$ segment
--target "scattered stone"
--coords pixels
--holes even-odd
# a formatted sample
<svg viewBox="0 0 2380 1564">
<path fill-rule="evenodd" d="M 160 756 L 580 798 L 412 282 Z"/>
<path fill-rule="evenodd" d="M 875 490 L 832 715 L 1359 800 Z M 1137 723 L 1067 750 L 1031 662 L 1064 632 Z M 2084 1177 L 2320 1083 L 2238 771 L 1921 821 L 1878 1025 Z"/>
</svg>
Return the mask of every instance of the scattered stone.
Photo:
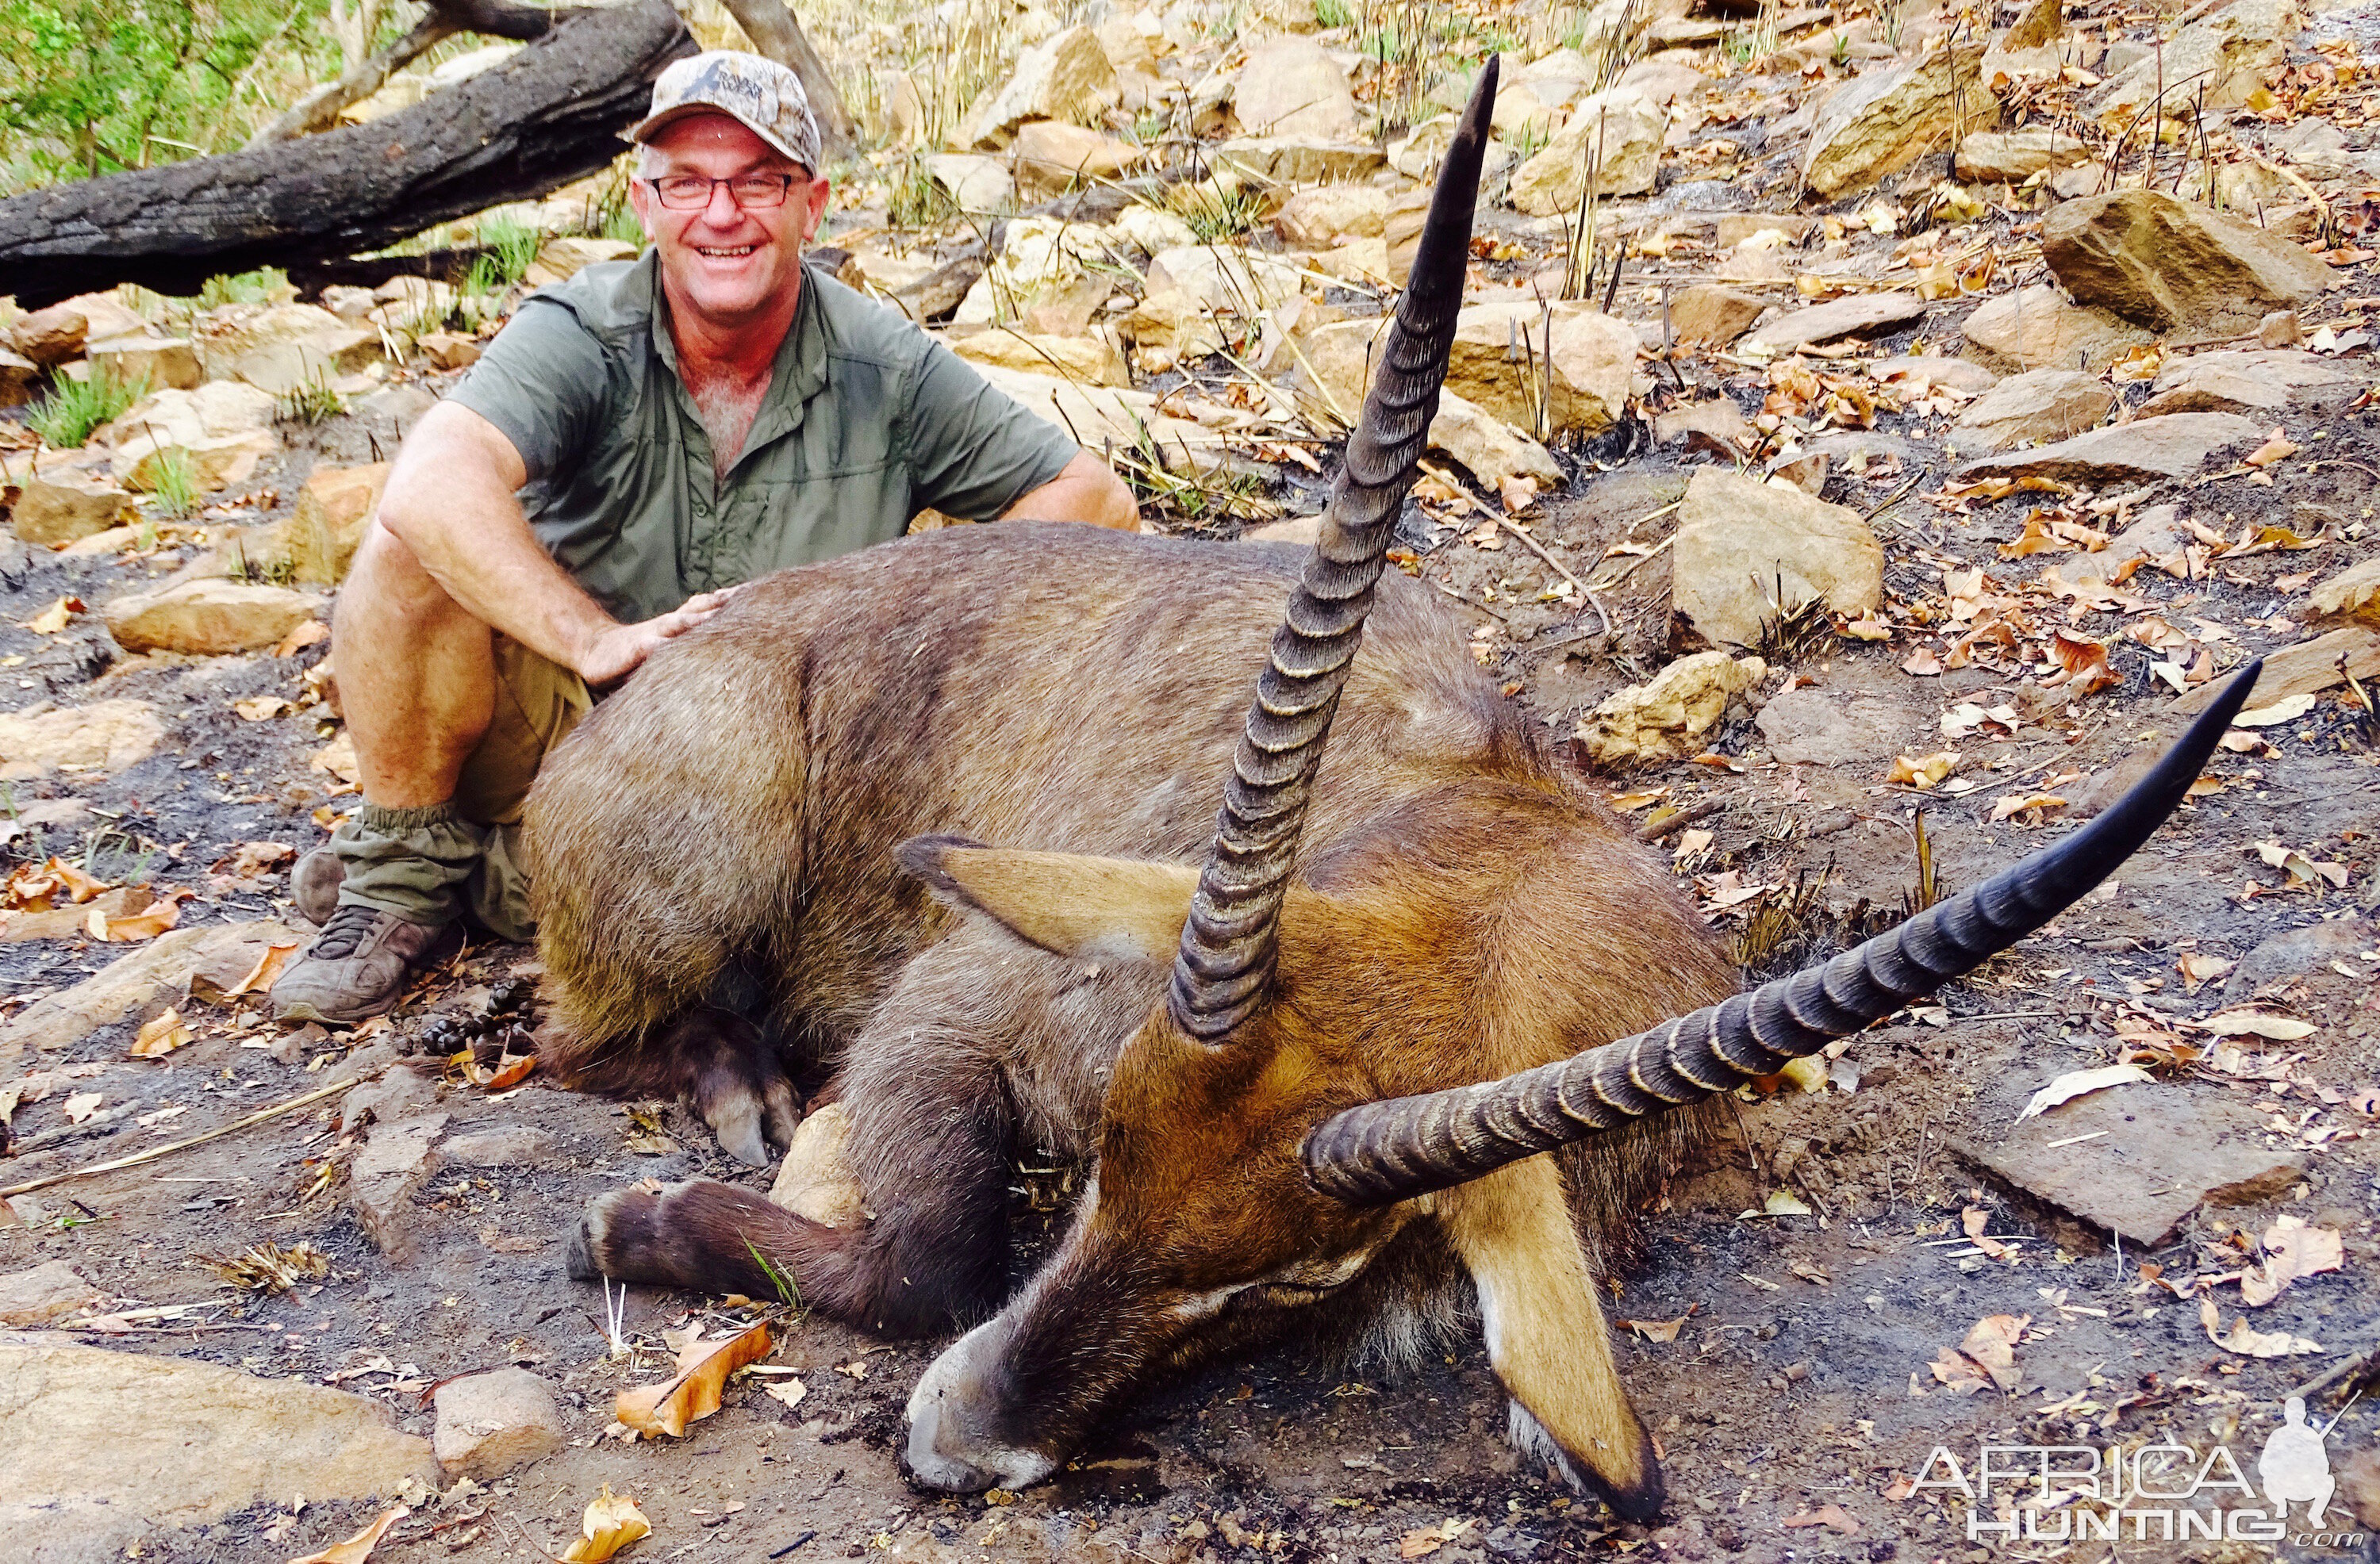
<svg viewBox="0 0 2380 1564">
<path fill-rule="evenodd" d="M 1372 185 L 1322 185 L 1294 191 L 1273 218 L 1274 228 L 1284 241 L 1308 249 L 1326 249 L 1351 237 L 1381 236 L 1389 206 L 1389 195 Z"/>
<path fill-rule="evenodd" d="M 1670 301 L 1669 317 L 1671 334 L 1676 343 L 1724 346 L 1742 335 L 1767 308 L 1761 298 L 1715 284 L 1698 284 L 1682 290 Z"/>
<path fill-rule="evenodd" d="M 2264 668 L 2251 699 L 2251 709 L 2271 706 L 2296 695 L 2316 693 L 2343 684 L 2341 670 L 2365 684 L 2380 678 L 2380 633 L 2352 624 L 2264 655 Z M 2188 715 L 2209 705 L 2225 685 L 2218 679 L 2176 698 L 2167 709 L 2177 715 Z"/>
<path fill-rule="evenodd" d="M 2076 306 L 2046 284 L 2032 285 L 1988 300 L 1969 314 L 1962 327 L 1969 352 L 1989 368 L 2005 371 L 2050 368 L 2094 370 L 2152 340 L 2155 334 L 2106 310 Z"/>
<path fill-rule="evenodd" d="M 53 1260 L 25 1270 L 0 1276 L 0 1327 L 31 1328 L 48 1326 L 107 1296 L 84 1279 L 65 1260 Z"/>
<path fill-rule="evenodd" d="M 261 458 L 279 450 L 278 441 L 266 431 L 252 430 L 238 433 L 178 440 L 161 432 L 141 431 L 120 443 L 110 455 L 110 474 L 129 490 L 155 493 L 164 483 L 168 467 L 178 467 L 200 493 L 211 493 L 247 479 Z"/>
<path fill-rule="evenodd" d="M 2059 441 L 2095 427 L 2117 405 L 2116 394 L 2102 379 L 2082 371 L 2048 369 L 2023 372 L 2002 381 L 1970 402 L 1949 437 L 1952 452 L 2001 451 L 2027 443 Z"/>
<path fill-rule="evenodd" d="M 200 577 L 151 593 L 125 596 L 109 601 L 103 612 L 110 632 L 126 650 L 135 652 L 164 650 L 207 656 L 225 655 L 272 647 L 298 624 L 314 616 L 322 605 L 319 599 L 284 588 L 236 582 L 219 577 Z"/>
<path fill-rule="evenodd" d="M 1058 428 L 1071 430 L 1087 449 L 1133 448 L 1148 438 L 1172 471 L 1189 476 L 1225 471 L 1229 459 L 1224 434 L 1190 420 L 1157 412 L 1155 394 L 1127 388 L 1086 385 L 1048 375 L 1022 372 L 985 364 L 978 369 L 985 380 Z"/>
<path fill-rule="evenodd" d="M 55 768 L 65 767 L 117 773 L 147 758 L 164 737 L 164 728 L 155 709 L 141 700 L 121 699 L 98 702 L 79 709 L 55 709 L 44 701 L 11 713 L 0 713 L 0 782 L 27 781 L 48 775 Z"/>
<path fill-rule="evenodd" d="M 1460 312 L 1445 386 L 1519 429 L 1535 423 L 1536 405 L 1543 403 L 1548 429 L 1595 434 L 1611 426 L 1623 413 L 1635 371 L 1638 343 L 1633 327 L 1579 303 L 1556 303 L 1549 313 L 1535 303 L 1494 303 L 1468 306 Z"/>
<path fill-rule="evenodd" d="M 351 1132 L 371 1122 L 395 1122 L 434 1110 L 440 1100 L 439 1084 L 432 1070 L 428 1072 L 405 1063 L 390 1068 L 375 1078 L 362 1082 L 340 1099 L 339 1110 L 341 1130 Z"/>
<path fill-rule="evenodd" d="M 809 1111 L 798 1125 L 768 1194 L 771 1202 L 829 1228 L 852 1227 L 868 1216 L 843 1153 L 850 1124 L 848 1110 L 838 1101 Z M 1318 524 L 1318 517 L 1294 519 Z"/>
<path fill-rule="evenodd" d="M 550 1386 L 542 1377 L 524 1368 L 507 1367 L 447 1380 L 435 1390 L 434 1454 L 446 1474 L 489 1483 L 561 1449 L 567 1439 L 567 1426 Z"/>
<path fill-rule="evenodd" d="M 28 358 L 5 348 L 0 348 L 0 408 L 21 406 L 30 403 L 33 387 L 41 376 L 40 368 Z"/>
<path fill-rule="evenodd" d="M 482 350 L 475 338 L 443 331 L 426 333 L 416 339 L 415 346 L 434 368 L 443 370 L 455 370 L 468 368 L 479 359 Z"/>
<path fill-rule="evenodd" d="M 550 236 L 543 243 L 523 281 L 531 286 L 543 286 L 567 280 L 590 264 L 635 261 L 641 247 L 630 241 L 601 236 Z"/>
<path fill-rule="evenodd" d="M 1732 400 L 1720 395 L 1703 402 L 1681 406 L 1657 416 L 1654 425 L 1656 441 L 1664 444 L 1685 442 L 1692 449 L 1698 439 L 1705 448 L 1731 459 L 1746 456 L 1759 443 L 1758 431 Z"/>
<path fill-rule="evenodd" d="M 1086 26 L 1068 27 L 1043 42 L 1022 51 L 1009 79 L 980 100 L 965 117 L 958 132 L 957 144 L 972 149 L 1004 145 L 1018 124 L 1032 119 L 1056 119 L 1080 124 L 1093 123 L 1119 100 L 1116 75 L 1095 33 Z"/>
<path fill-rule="evenodd" d="M 2310 616 L 2319 621 L 2344 620 L 2380 628 L 2380 556 L 2373 557 L 2331 576 L 2313 588 L 2308 605 Z"/>
<path fill-rule="evenodd" d="M 535 1126 L 503 1125 L 455 1136 L 440 1148 L 449 1159 L 470 1167 L 552 1167 L 561 1159 L 559 1143 L 549 1131 Z"/>
<path fill-rule="evenodd" d="M 2220 1002 L 2227 1007 L 2252 1002 L 2260 990 L 2327 966 L 2332 962 L 2352 963 L 2360 952 L 2373 948 L 2376 929 L 2372 922 L 2354 916 L 2310 924 L 2276 934 L 2258 944 L 2228 976 Z"/>
<path fill-rule="evenodd" d="M 2338 1502 L 2346 1507 L 2364 1529 L 2380 1531 L 2380 1448 L 2367 1447 L 2352 1449 L 2336 1458 Z"/>
<path fill-rule="evenodd" d="M 1897 291 L 1850 296 L 1790 312 L 1761 327 L 1754 340 L 1779 352 L 1853 335 L 1865 336 L 1890 333 L 1923 319 L 1926 302 L 1915 294 Z"/>
<path fill-rule="evenodd" d="M 1882 550 L 1859 514 L 1787 488 L 1777 487 L 1715 467 L 1697 467 L 1688 483 L 1673 547 L 1673 605 L 1697 632 L 1715 644 L 1756 645 L 1765 621 L 1813 600 L 1824 600 L 1838 614 L 1853 615 L 1874 609 L 1882 601 Z"/>
<path fill-rule="evenodd" d="M 1643 91 L 1621 87 L 1581 99 L 1565 126 L 1542 151 L 1520 164 L 1511 176 L 1508 199 L 1520 211 L 1534 216 L 1551 216 L 1576 210 L 1588 192 L 1590 164 L 1594 166 L 1593 191 L 1598 195 L 1635 195 L 1653 189 L 1668 125 L 1668 113 Z"/>
<path fill-rule="evenodd" d="M 2151 396 L 2136 412 L 2143 418 L 2179 412 L 2223 412 L 2270 417 L 2304 396 L 2342 397 L 2357 383 L 2359 378 L 2335 362 L 2299 349 L 2263 349 L 2211 352 L 2168 360 L 2157 375 Z"/>
<path fill-rule="evenodd" d="M 367 1398 L 291 1377 L 264 1378 L 192 1359 L 90 1348 L 43 1334 L 0 1338 L 0 1383 L 8 1387 L 10 1417 L 0 1421 L 0 1467 L 9 1477 L 0 1499 L 0 1529 L 11 1556 L 29 1560 L 79 1560 L 141 1556 L 157 1546 L 135 1546 L 152 1531 L 215 1522 L 261 1501 L 285 1504 L 298 1482 L 315 1504 L 393 1497 L 407 1484 L 436 1484 L 440 1475 L 429 1441 L 399 1431 L 389 1409 Z"/>
<path fill-rule="evenodd" d="M 1428 433 L 1429 443 L 1460 462 L 1491 492 L 1498 491 L 1508 478 L 1527 477 L 1548 490 L 1562 482 L 1561 471 L 1543 444 L 1457 394 L 1443 391 Z"/>
<path fill-rule="evenodd" d="M 2265 1148 L 2263 1116 L 2228 1097 L 2169 1085 L 2144 1082 L 2092 1093 L 1990 1135 L 1973 1130 L 1951 1142 L 1956 1152 L 1992 1170 L 2007 1182 L 2145 1249 L 2168 1243 L 2186 1218 L 2203 1203 L 2221 1206 L 2252 1204 L 2282 1194 L 2303 1176 L 2304 1161 L 2293 1152 Z"/>
<path fill-rule="evenodd" d="M 1750 212 L 1727 212 L 1717 215 L 1715 226 L 1715 242 L 1721 249 L 1732 249 L 1748 240 L 1765 234 L 1777 234 L 1789 245 L 1799 244 L 1817 224 L 1817 219 L 1791 213 Z"/>
<path fill-rule="evenodd" d="M 1196 244 L 1154 254 L 1146 276 L 1150 296 L 1168 289 L 1181 291 L 1198 309 L 1215 309 L 1230 313 L 1253 315 L 1301 296 L 1304 281 L 1297 265 L 1276 256 Z"/>
<path fill-rule="evenodd" d="M 2247 418 L 2221 413 L 2184 413 L 2137 420 L 2030 450 L 1979 460 L 1959 470 L 1961 482 L 1990 476 L 2018 477 L 2037 476 L 2099 485 L 2118 480 L 2175 479 L 2195 474 L 2214 454 L 2228 447 L 2260 443 L 2266 431 Z"/>
<path fill-rule="evenodd" d="M 1308 137 L 1329 141 L 1354 143 L 1362 140 L 1362 123 L 1345 71 L 1312 39 L 1288 34 L 1253 46 L 1233 83 L 1233 115 L 1245 133 L 1260 137 Z"/>
<path fill-rule="evenodd" d="M 270 342 L 240 356 L 232 369 L 238 379 L 278 398 L 317 386 L 327 386 L 385 358 L 385 346 L 379 331 L 343 324 L 301 337 Z"/>
<path fill-rule="evenodd" d="M 331 586 L 343 580 L 369 527 L 388 475 L 388 463 L 376 463 L 356 467 L 316 466 L 301 490 L 292 515 L 279 530 L 295 580 Z"/>
<path fill-rule="evenodd" d="M 1972 42 L 1949 46 L 1913 62 L 1870 70 L 1836 91 L 1818 110 L 1803 161 L 1803 182 L 1822 196 L 1833 200 L 1871 186 L 1947 141 L 1965 123 L 1989 123 L 1998 108 L 1979 79 L 1983 45 Z"/>
<path fill-rule="evenodd" d="M 1056 120 L 1036 120 L 1019 127 L 1012 146 L 1014 182 L 1020 194 L 1029 200 L 1045 199 L 1093 182 L 1116 179 L 1141 159 L 1142 151 L 1116 138 Z"/>
<path fill-rule="evenodd" d="M 55 305 L 23 316 L 7 330 L 5 339 L 7 346 L 42 369 L 52 369 L 81 354 L 88 336 L 88 321 L 81 312 L 67 305 Z"/>
<path fill-rule="evenodd" d="M 2009 132 L 1981 130 L 1969 134 L 1959 145 L 1954 163 L 1955 176 L 1964 182 L 2021 184 L 2036 175 L 2079 164 L 2091 160 L 2090 149 L 2070 133 L 2046 127 Z"/>
<path fill-rule="evenodd" d="M 190 342 L 184 338 L 163 338 L 144 335 L 118 337 L 89 344 L 84 353 L 94 372 L 107 371 L 121 383 L 142 382 L 152 390 L 163 387 L 191 390 L 201 383 L 200 367 Z"/>
<path fill-rule="evenodd" d="M 110 479 L 71 470 L 59 470 L 53 474 L 29 473 L 7 485 L 7 515 L 18 540 L 25 544 L 60 548 L 110 529 L 137 522 L 139 512 L 131 495 Z"/>
<path fill-rule="evenodd" d="M 1119 348 L 1104 335 L 1059 336 L 993 326 L 951 340 L 951 347 L 962 358 L 979 364 L 990 364 L 1030 373 L 1057 374 L 1095 384 L 1129 387 L 1132 379 Z"/>
<path fill-rule="evenodd" d="M 1763 707 L 1755 724 L 1768 745 L 1772 758 L 1780 763 L 1863 768 L 1874 767 L 1894 756 L 1908 741 L 1906 713 L 1884 700 L 1871 696 L 1821 688 L 1795 688 L 1774 697 Z"/>
<path fill-rule="evenodd" d="M 348 1204 L 358 1224 L 382 1252 L 398 1264 L 409 1259 L 417 1244 L 412 1214 L 414 1198 L 441 1163 L 434 1144 L 448 1123 L 448 1114 L 436 1112 L 372 1124 L 365 1145 L 351 1163 Z"/>
<path fill-rule="evenodd" d="M 1643 93 L 1656 103 L 1666 106 L 1682 97 L 1689 97 L 1701 91 L 1710 81 L 1698 68 L 1675 55 L 1667 55 L 1639 60 L 1621 75 L 1618 86 Z"/>
<path fill-rule="evenodd" d="M 1374 146 L 1328 141 L 1303 136 L 1236 137 L 1214 146 L 1209 160 L 1212 166 L 1241 168 L 1255 177 L 1277 185 L 1302 187 L 1368 178 L 1389 164 L 1390 157 Z M 1483 188 L 1489 179 L 1483 167 Z"/>
<path fill-rule="evenodd" d="M 2191 123 L 2196 110 L 2211 113 L 2242 107 L 2274 79 L 2287 58 L 2285 43 L 2302 25 L 2293 0 L 2234 0 L 2205 18 L 2183 27 L 2158 49 L 2144 49 L 2119 71 L 2109 65 L 2107 84 L 2088 110 L 2107 129 L 2132 123 L 2157 103 L 2163 117 Z M 2189 84 L 2186 91 L 2176 89 L 2177 82 Z"/>
<path fill-rule="evenodd" d="M 8 1066 L 29 1047 L 53 1051 L 69 1048 L 99 1028 L 123 1021 L 185 983 L 192 972 L 237 950 L 251 966 L 273 945 L 301 943 L 301 936 L 274 922 L 261 921 L 176 928 L 132 951 L 71 988 L 36 1000 L 0 1027 L 0 1069 Z"/>
<path fill-rule="evenodd" d="M 1582 718 L 1575 734 L 1595 763 L 1611 766 L 1666 760 L 1695 752 L 1694 740 L 1718 723 L 1730 701 L 1750 694 L 1767 675 L 1767 663 L 1757 657 L 1736 658 L 1722 650 L 1710 650 L 1678 659 L 1645 684 L 1622 688 Z"/>
<path fill-rule="evenodd" d="M 1871 378 L 1880 383 L 1929 391 L 1941 387 L 1964 396 L 1977 395 L 1991 389 L 2000 377 L 1984 366 L 1968 359 L 1936 357 L 1903 357 L 1876 359 L 1866 366 Z"/>
<path fill-rule="evenodd" d="M 2252 333 L 2265 314 L 2277 308 L 2292 308 L 2318 297 L 2333 282 L 2331 269 L 2286 239 L 2195 203 L 2145 190 L 2129 189 L 2058 204 L 2042 221 L 2042 257 L 2063 287 L 2081 304 L 2103 306 L 2128 320 L 2161 330 Z"/>
<path fill-rule="evenodd" d="M 119 301 L 113 290 L 75 296 L 51 307 L 81 314 L 86 320 L 86 344 L 145 333 L 151 329 L 150 321 Z"/>
</svg>

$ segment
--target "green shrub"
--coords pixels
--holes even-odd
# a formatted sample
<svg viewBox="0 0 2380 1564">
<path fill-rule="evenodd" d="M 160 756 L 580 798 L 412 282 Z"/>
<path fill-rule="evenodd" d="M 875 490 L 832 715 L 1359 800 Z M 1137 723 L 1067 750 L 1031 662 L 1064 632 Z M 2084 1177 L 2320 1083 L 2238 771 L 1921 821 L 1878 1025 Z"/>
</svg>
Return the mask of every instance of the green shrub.
<svg viewBox="0 0 2380 1564">
<path fill-rule="evenodd" d="M 534 227 L 516 219 L 500 214 L 482 219 L 477 225 L 477 240 L 487 253 L 480 259 L 493 261 L 501 285 L 509 285 L 519 281 L 535 260 L 543 242 L 543 236 Z"/>
<path fill-rule="evenodd" d="M 60 377 L 27 415 L 27 422 L 47 444 L 60 449 L 81 446 L 98 427 L 112 420 L 148 393 L 146 375 L 122 380 L 109 364 L 94 365 L 88 378 L 79 382 Z"/>
<path fill-rule="evenodd" d="M 176 448 L 158 453 L 151 466 L 150 492 L 164 515 L 176 519 L 195 515 L 200 504 L 200 491 L 195 466 L 188 453 Z"/>
<path fill-rule="evenodd" d="M 1314 14 L 1318 26 L 1325 29 L 1337 29 L 1351 26 L 1354 18 L 1344 0 L 1314 0 Z"/>
</svg>

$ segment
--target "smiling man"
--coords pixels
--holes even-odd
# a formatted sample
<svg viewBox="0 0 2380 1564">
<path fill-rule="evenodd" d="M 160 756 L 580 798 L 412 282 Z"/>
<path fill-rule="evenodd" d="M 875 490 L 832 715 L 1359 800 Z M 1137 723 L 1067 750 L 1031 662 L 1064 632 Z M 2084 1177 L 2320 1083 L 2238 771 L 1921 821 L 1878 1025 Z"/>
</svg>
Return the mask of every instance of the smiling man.
<svg viewBox="0 0 2380 1564">
<path fill-rule="evenodd" d="M 509 940 L 532 933 L 516 853 L 521 806 L 542 757 L 589 709 L 591 691 L 629 674 L 654 647 L 705 622 L 744 580 L 898 537 L 925 507 L 977 521 L 1018 515 L 1128 528 L 1136 521 L 1130 493 L 1103 462 L 999 392 L 909 322 L 802 262 L 829 200 L 815 123 L 793 72 L 753 55 L 713 51 L 672 65 L 657 81 L 630 199 L 653 244 L 637 261 L 595 265 L 527 299 L 479 363 L 407 436 L 335 612 L 334 668 L 361 774 L 362 807 L 292 876 L 296 903 L 322 930 L 273 989 L 280 1016 L 347 1023 L 386 1011 L 416 973 L 458 946 L 464 915 Z"/>
</svg>

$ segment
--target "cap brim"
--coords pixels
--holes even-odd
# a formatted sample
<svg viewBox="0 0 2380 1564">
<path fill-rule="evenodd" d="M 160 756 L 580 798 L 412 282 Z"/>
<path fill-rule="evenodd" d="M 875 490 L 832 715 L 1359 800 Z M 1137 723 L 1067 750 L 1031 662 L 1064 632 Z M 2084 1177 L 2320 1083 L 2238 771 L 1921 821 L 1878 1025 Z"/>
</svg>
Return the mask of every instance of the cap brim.
<svg viewBox="0 0 2380 1564">
<path fill-rule="evenodd" d="M 707 102 L 693 102 L 676 105 L 647 118 L 622 133 L 625 139 L 636 144 L 646 144 L 661 130 L 681 120 L 705 115 L 727 117 L 745 127 L 767 144 L 795 164 L 815 173 L 812 161 L 789 146 L 775 133 L 723 105 Z"/>
</svg>

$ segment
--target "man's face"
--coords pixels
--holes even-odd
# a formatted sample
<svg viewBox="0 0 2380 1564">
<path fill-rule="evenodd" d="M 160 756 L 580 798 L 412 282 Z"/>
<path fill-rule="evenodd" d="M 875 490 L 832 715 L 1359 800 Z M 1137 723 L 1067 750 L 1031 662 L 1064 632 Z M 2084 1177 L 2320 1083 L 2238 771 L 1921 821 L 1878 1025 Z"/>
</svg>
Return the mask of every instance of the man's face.
<svg viewBox="0 0 2380 1564">
<path fill-rule="evenodd" d="M 715 327 L 732 327 L 769 312 L 795 296 L 801 249 L 816 230 L 830 194 L 829 182 L 811 175 L 726 115 L 700 115 L 667 126 L 652 139 L 640 176 L 631 188 L 631 203 L 654 241 L 675 306 L 689 309 Z M 649 180 L 686 174 L 724 181 L 747 174 L 790 175 L 794 180 L 783 205 L 741 207 L 725 186 L 714 186 L 707 205 L 696 211 L 663 207 Z"/>
</svg>

